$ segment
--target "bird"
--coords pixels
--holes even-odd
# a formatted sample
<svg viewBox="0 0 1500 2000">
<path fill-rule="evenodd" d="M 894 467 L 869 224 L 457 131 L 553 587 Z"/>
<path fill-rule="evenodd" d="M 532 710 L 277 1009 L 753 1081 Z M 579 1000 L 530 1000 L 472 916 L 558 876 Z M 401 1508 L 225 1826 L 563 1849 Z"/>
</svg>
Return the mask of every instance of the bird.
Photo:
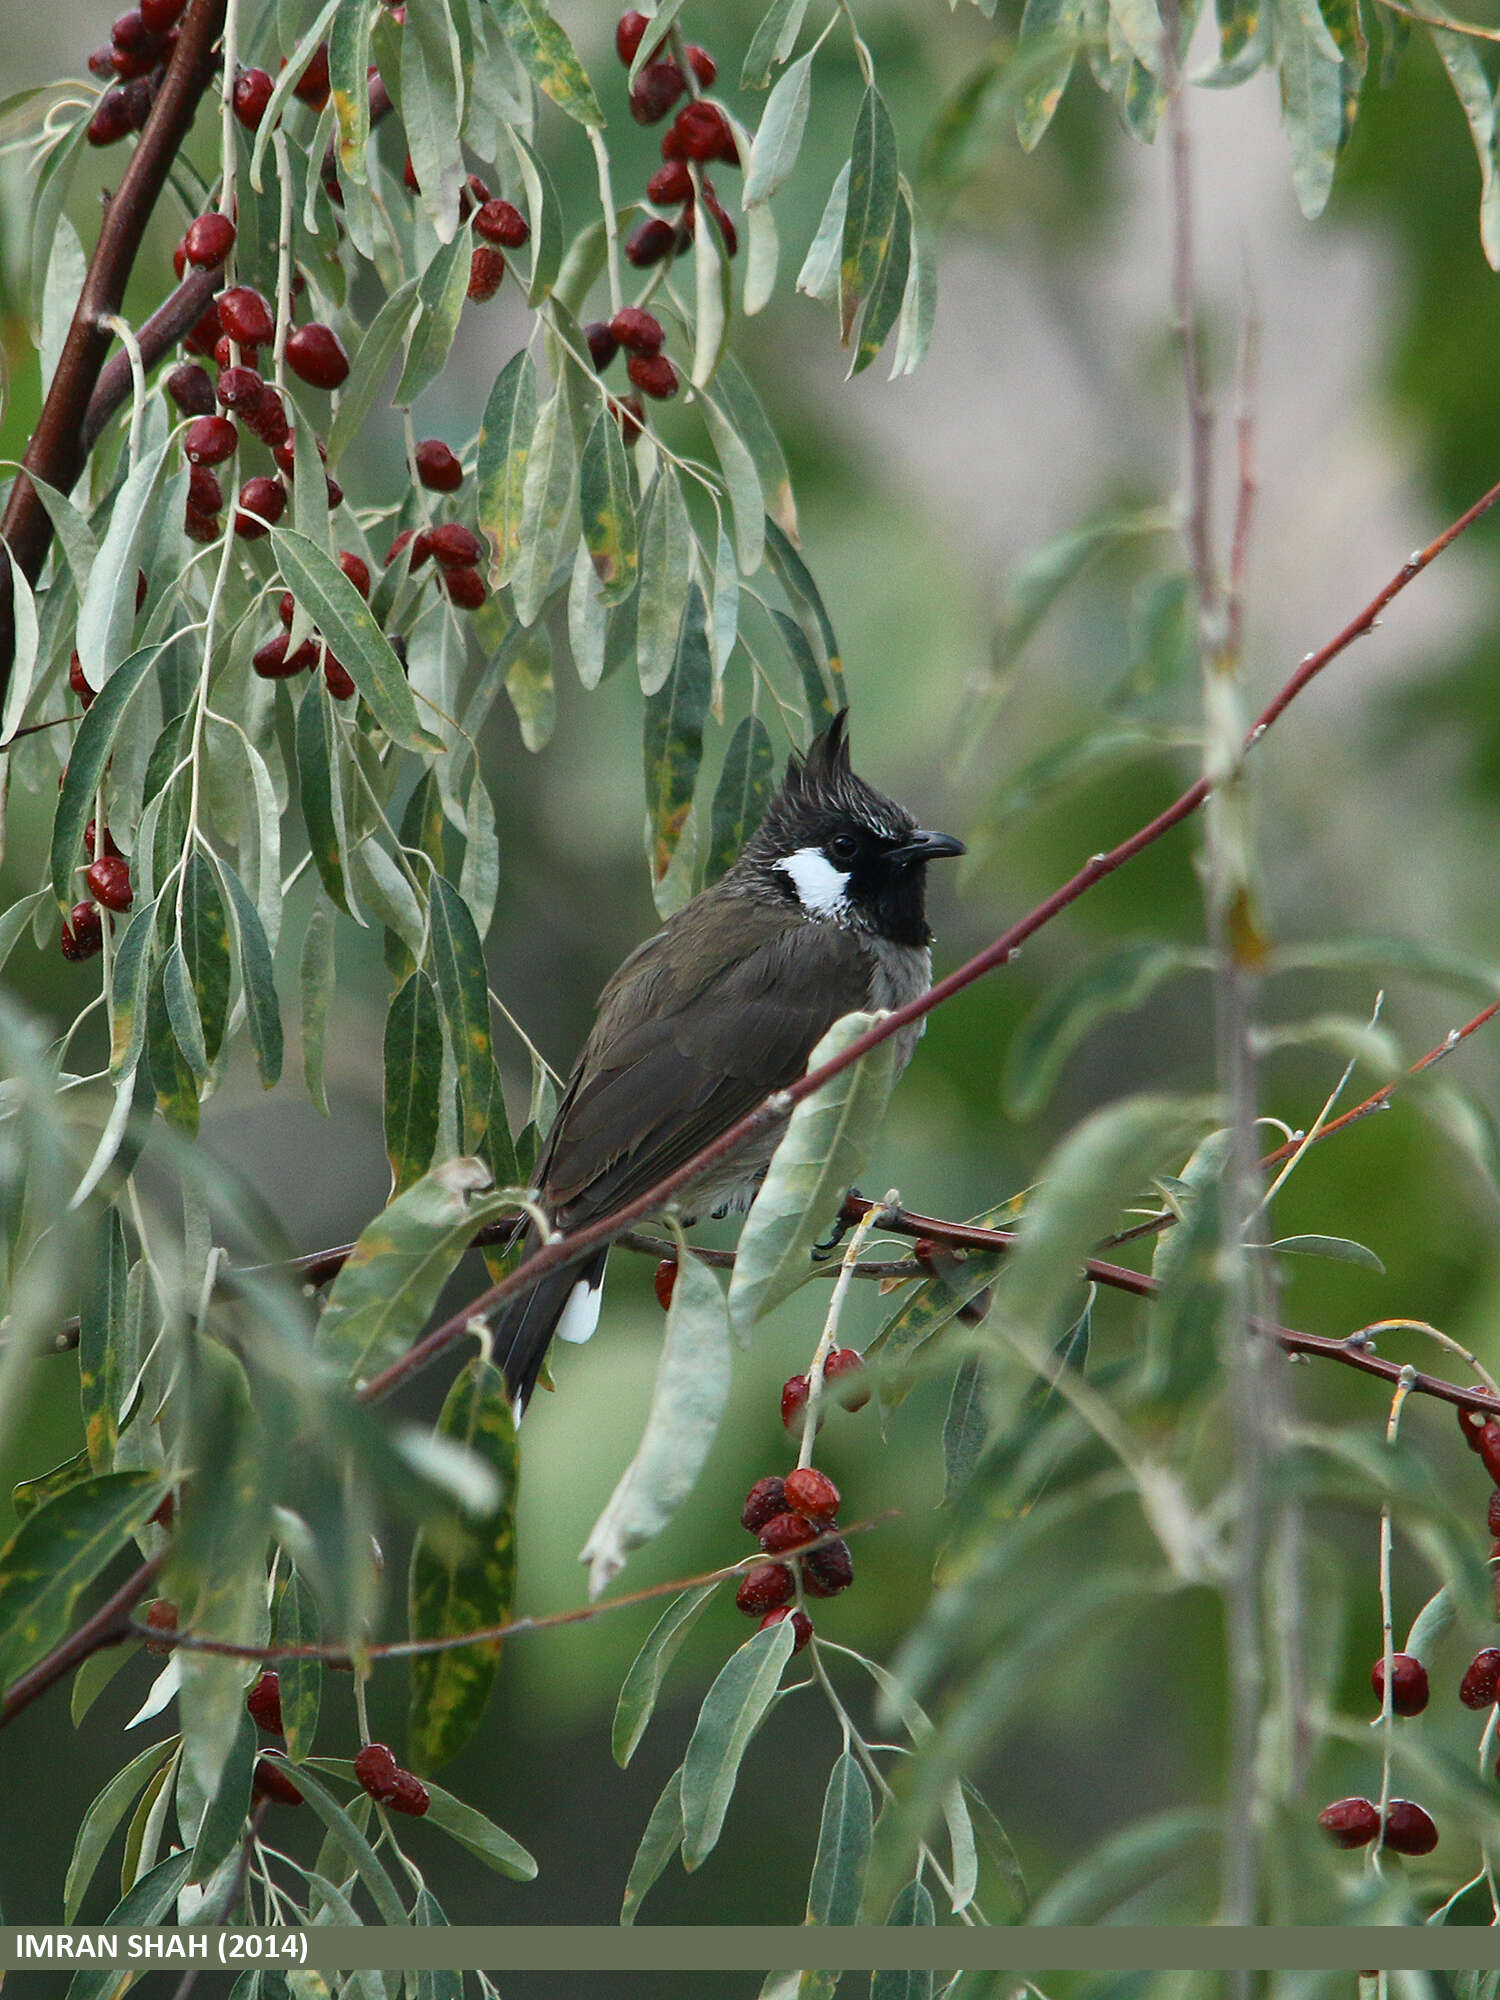
<svg viewBox="0 0 1500 2000">
<path fill-rule="evenodd" d="M 966 851 L 960 839 L 921 828 L 911 813 L 858 776 L 851 768 L 847 709 L 840 709 L 801 757 L 794 750 L 780 786 L 734 864 L 631 953 L 602 990 L 593 1027 L 562 1096 L 534 1173 L 540 1209 L 556 1232 L 571 1233 L 637 1198 L 806 1070 L 810 1053 L 834 1022 L 850 1012 L 898 1009 L 931 986 L 931 935 L 924 910 L 926 864 Z M 491 1338 L 518 1418 L 530 1398 L 552 1339 L 585 1342 L 597 1328 L 608 1245 L 543 1275 L 500 1307 Z M 783 1115 L 680 1189 L 669 1207 L 682 1223 L 748 1210 L 788 1120 Z M 893 1036 L 897 1074 L 909 1062 L 924 1024 L 918 1021 Z M 542 1234 L 533 1219 L 522 1237 L 523 1258 L 538 1246 Z"/>
</svg>

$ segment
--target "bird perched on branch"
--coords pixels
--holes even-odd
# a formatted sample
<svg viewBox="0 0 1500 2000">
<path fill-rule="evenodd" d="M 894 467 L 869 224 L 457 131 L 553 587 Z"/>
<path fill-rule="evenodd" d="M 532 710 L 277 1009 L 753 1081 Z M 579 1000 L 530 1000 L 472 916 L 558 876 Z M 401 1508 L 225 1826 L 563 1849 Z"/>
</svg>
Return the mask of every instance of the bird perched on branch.
<svg viewBox="0 0 1500 2000">
<path fill-rule="evenodd" d="M 851 770 L 845 711 L 840 711 L 802 759 L 794 755 L 758 829 L 723 879 L 694 898 L 627 958 L 600 996 L 595 1026 L 573 1071 L 539 1160 L 537 1178 L 542 1206 L 556 1229 L 568 1233 L 612 1213 L 676 1170 L 761 1102 L 805 1073 L 810 1052 L 837 1019 L 854 1011 L 895 1009 L 931 985 L 930 934 L 925 915 L 925 864 L 965 852 L 959 839 L 921 829 L 911 814 Z M 531 1393 L 552 1338 L 586 1341 L 597 1326 L 608 1245 L 547 1273 L 501 1309 L 493 1347 L 519 1411 Z M 786 1124 L 785 1119 L 761 1129 L 677 1193 L 673 1206 L 684 1220 L 748 1209 Z M 922 1027 L 917 1023 L 895 1037 L 898 1069 L 909 1060 Z M 522 1242 L 527 1256 L 539 1242 L 533 1225 Z"/>
</svg>

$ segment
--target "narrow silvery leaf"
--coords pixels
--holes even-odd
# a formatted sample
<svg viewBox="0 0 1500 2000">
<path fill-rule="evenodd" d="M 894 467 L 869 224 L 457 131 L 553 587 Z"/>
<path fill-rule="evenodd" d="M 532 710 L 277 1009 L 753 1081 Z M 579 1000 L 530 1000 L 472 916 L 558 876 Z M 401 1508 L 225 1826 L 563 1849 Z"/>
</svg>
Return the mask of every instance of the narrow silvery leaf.
<svg viewBox="0 0 1500 2000">
<path fill-rule="evenodd" d="M 792 171 L 800 149 L 810 110 L 812 52 L 790 65 L 770 93 L 752 146 L 743 184 L 742 203 L 747 210 L 770 199 Z"/>
<path fill-rule="evenodd" d="M 743 440 L 755 466 L 763 497 L 764 511 L 794 543 L 798 537 L 798 522 L 788 466 L 779 438 L 749 377 L 731 354 L 725 354 L 715 386 L 717 396 L 732 425 Z"/>
<path fill-rule="evenodd" d="M 328 463 L 335 467 L 370 415 L 379 391 L 404 342 L 417 305 L 417 279 L 409 279 L 386 299 L 363 337 L 351 361 L 350 373 L 340 391 L 337 413 L 328 436 Z"/>
<path fill-rule="evenodd" d="M 86 1462 L 99 1472 L 112 1469 L 120 1417 L 136 1368 L 128 1340 L 126 1305 L 129 1263 L 123 1226 L 117 1209 L 112 1207 L 105 1214 L 92 1279 L 81 1303 L 78 1348 L 79 1398 L 87 1448 Z"/>
<path fill-rule="evenodd" d="M 933 2000 L 934 1973 L 926 1969 L 877 1970 L 871 1975 L 870 2000 Z M 931 1926 L 936 1924 L 936 1913 L 931 1894 L 919 1877 L 905 1885 L 897 1896 L 886 1919 L 888 1926 Z"/>
<path fill-rule="evenodd" d="M 748 317 L 760 313 L 774 296 L 780 253 L 779 236 L 772 209 L 766 203 L 746 212 L 746 247 L 742 299 L 743 310 Z"/>
<path fill-rule="evenodd" d="M 271 1088 L 280 1078 L 283 1056 L 283 1037 L 272 950 L 259 915 L 238 875 L 225 864 L 222 869 L 237 940 L 241 982 L 253 1050 L 264 1087 Z"/>
<path fill-rule="evenodd" d="M 534 622 L 546 601 L 564 544 L 575 491 L 576 451 L 565 377 L 561 379 L 539 413 L 525 469 L 519 552 L 511 577 L 517 617 L 527 626 Z"/>
<path fill-rule="evenodd" d="M 465 172 L 461 146 L 464 91 L 464 65 L 448 6 L 420 6 L 401 37 L 400 112 L 423 208 L 440 244 L 462 243 L 462 263 L 466 273 L 469 259 L 467 232 L 459 229 L 460 197 Z"/>
<path fill-rule="evenodd" d="M 824 1797 L 818 1843 L 811 1877 L 805 1922 L 822 1925 L 850 1925 L 858 1920 L 865 1865 L 869 1854 L 873 1822 L 873 1803 L 869 1783 L 854 1754 L 846 1749 L 834 1763 Z"/>
<path fill-rule="evenodd" d="M 773 64 L 785 62 L 795 45 L 807 10 L 808 0 L 774 0 L 755 29 L 741 72 L 740 83 L 741 89 L 763 89 L 768 84 Z"/>
<path fill-rule="evenodd" d="M 717 1580 L 691 1587 L 672 1600 L 651 1631 L 627 1673 L 617 1702 L 612 1731 L 612 1752 L 618 1765 L 627 1767 L 652 1717 L 667 1670 L 690 1630 L 718 1586 Z"/>
<path fill-rule="evenodd" d="M 332 901 L 349 915 L 352 909 L 343 863 L 340 812 L 336 809 L 339 774 L 334 760 L 335 748 L 323 678 L 313 675 L 297 707 L 296 748 L 301 808 L 311 854 L 323 887 Z"/>
<path fill-rule="evenodd" d="M 672 671 L 687 593 L 692 577 L 692 533 L 676 469 L 663 463 L 648 502 L 641 553 L 641 582 L 636 618 L 638 668 L 643 692 L 648 696 L 656 695 Z"/>
<path fill-rule="evenodd" d="M 673 24 L 683 8 L 684 0 L 663 0 L 652 15 L 641 38 L 629 70 L 628 81 L 630 88 L 634 88 L 642 72 L 661 48 Z"/>
<path fill-rule="evenodd" d="M 97 789 L 127 706 L 164 650 L 160 643 L 139 649 L 120 664 L 79 723 L 72 746 L 53 822 L 50 859 L 53 890 L 65 913 L 75 901 L 72 884 L 73 870 L 80 860 L 85 825 L 93 813 Z"/>
<path fill-rule="evenodd" d="M 1017 134 L 1023 150 L 1031 152 L 1040 141 L 1056 111 L 1071 74 L 1083 28 L 1083 0 L 1026 0 L 1021 23 L 1019 46 L 1023 57 L 1023 81 L 1015 112 Z"/>
<path fill-rule="evenodd" d="M 760 565 L 764 544 L 765 503 L 754 458 L 725 410 L 706 393 L 698 398 L 721 466 L 732 511 L 736 549 L 742 575 L 751 576 Z M 717 387 L 722 388 L 723 370 Z"/>
<path fill-rule="evenodd" d="M 928 226 L 920 210 L 913 205 L 911 259 L 898 323 L 896 348 L 891 371 L 891 379 L 914 372 L 924 359 L 929 348 L 936 315 L 937 295 L 937 261 Z"/>
<path fill-rule="evenodd" d="M 106 1849 L 125 1812 L 176 1751 L 181 1738 L 171 1735 L 140 1752 L 104 1786 L 91 1803 L 76 1839 L 65 1882 L 63 1920 L 71 1925 Z"/>
<path fill-rule="evenodd" d="M 839 262 L 840 331 L 843 344 L 849 343 L 857 315 L 888 253 L 897 209 L 898 156 L 894 131 L 881 94 L 871 85 L 866 91 L 857 117 L 850 161 L 850 175 Z"/>
<path fill-rule="evenodd" d="M 796 1106 L 742 1230 L 729 1295 L 730 1320 L 739 1337 L 747 1339 L 756 1322 L 805 1278 L 810 1268 L 809 1253 L 859 1171 L 870 1139 L 883 1115 L 895 1075 L 893 1039 L 889 1037 Z M 875 1015 L 853 1013 L 839 1019 L 815 1047 L 808 1061 L 809 1073 L 831 1059 L 874 1024 Z"/>
<path fill-rule="evenodd" d="M 862 372 L 874 359 L 901 315 L 908 284 L 911 258 L 912 216 L 909 192 L 902 177 L 892 230 L 887 250 L 871 289 L 860 325 L 859 338 L 849 372 L 851 376 Z"/>
<path fill-rule="evenodd" d="M 513 124 L 502 128 L 517 162 L 526 195 L 526 208 L 531 228 L 531 273 L 527 286 L 527 303 L 536 306 L 551 293 L 561 270 L 563 234 L 562 211 L 553 181 L 542 159 Z"/>
<path fill-rule="evenodd" d="M 570 650 L 582 685 L 590 690 L 602 679 L 605 661 L 605 645 L 608 622 L 607 611 L 587 544 L 579 541 L 568 597 L 568 626 Z"/>
<path fill-rule="evenodd" d="M 716 698 L 721 690 L 730 655 L 738 634 L 740 599 L 739 573 L 734 547 L 721 517 L 717 523 L 716 544 L 713 577 L 713 599 L 709 624 L 709 638 L 714 674 Z"/>
<path fill-rule="evenodd" d="M 134 618 L 140 550 L 152 521 L 152 495 L 165 465 L 165 444 L 147 454 L 126 480 L 111 511 L 110 522 L 81 599 L 75 643 L 85 676 L 93 688 L 101 690 L 123 657 Z"/>
<path fill-rule="evenodd" d="M 537 426 L 536 370 L 528 350 L 522 348 L 498 375 L 487 403 L 478 440 L 477 494 L 480 526 L 494 538 L 495 549 L 490 568 L 490 583 L 497 588 L 509 580 L 520 552 L 525 482 L 533 435 Z"/>
<path fill-rule="evenodd" d="M 694 1485 L 714 1439 L 729 1394 L 730 1353 L 723 1295 L 712 1271 L 692 1254 L 681 1252 L 650 1412 L 639 1447 L 590 1533 L 580 1559 L 589 1565 L 589 1596 L 596 1599 L 635 1548 L 654 1538 L 673 1516 Z"/>
<path fill-rule="evenodd" d="M 606 605 L 627 597 L 635 587 L 639 566 L 635 508 L 631 488 L 629 464 L 619 425 L 608 411 L 602 409 L 592 426 L 584 446 L 580 467 L 580 511 L 584 536 Z"/>
<path fill-rule="evenodd" d="M 968 1483 L 983 1451 L 989 1428 L 988 1405 L 982 1365 L 976 1356 L 969 1356 L 961 1364 L 954 1381 L 943 1431 L 945 1470 L 944 1506 L 950 1506 Z"/>
<path fill-rule="evenodd" d="M 279 1691 L 283 1730 L 289 1756 L 299 1762 L 313 1750 L 321 1701 L 323 1665 L 318 1659 L 292 1657 L 278 1663 Z M 291 1647 L 320 1643 L 322 1631 L 316 1598 L 294 1567 L 287 1576 L 276 1605 L 274 1636 L 280 1645 Z"/>
<path fill-rule="evenodd" d="M 671 1775 L 648 1820 L 630 1870 L 624 1894 L 619 1921 L 622 1926 L 632 1926 L 641 1902 L 681 1844 L 683 1836 L 681 1798 L 682 1770 L 680 1766 Z"/>
<path fill-rule="evenodd" d="M 695 304 L 695 343 L 690 378 L 694 386 L 701 389 L 714 378 L 727 342 L 732 299 L 729 261 L 718 225 L 706 211 L 701 217 L 694 239 Z"/>
<path fill-rule="evenodd" d="M 204 1049 L 210 1064 L 218 1057 L 228 1020 L 231 962 L 228 916 L 215 868 L 195 849 L 186 864 L 179 934 L 183 959 L 189 977 L 202 1030 Z"/>
<path fill-rule="evenodd" d="M 408 408 L 441 373 L 453 341 L 468 286 L 472 246 L 466 232 L 439 246 L 418 281 L 417 294 L 419 312 L 412 329 L 403 371 L 392 398 L 395 405 Z"/>
<path fill-rule="evenodd" d="M 25 1518 L 0 1553 L 0 1685 L 6 1685 L 66 1635 L 78 1597 L 147 1520 L 161 1498 L 162 1480 L 154 1473 L 139 1470 L 104 1473 L 69 1488 Z"/>
<path fill-rule="evenodd" d="M 731 1799 L 744 1752 L 776 1693 L 796 1637 L 790 1617 L 760 1631 L 738 1649 L 721 1670 L 704 1701 L 684 1759 L 682 1789 L 683 1860 L 689 1872 L 696 1868 L 716 1846 Z"/>
<path fill-rule="evenodd" d="M 38 653 L 39 631 L 35 600 L 31 587 L 19 565 L 12 560 L 7 565 L 12 593 L 13 655 L 11 676 L 5 694 L 3 718 L 0 722 L 0 739 L 9 739 L 20 725 L 31 691 Z"/>
<path fill-rule="evenodd" d="M 511 654 L 505 682 L 506 693 L 515 711 L 525 747 L 533 753 L 543 750 L 551 739 L 556 719 L 555 687 L 552 670 L 552 651 L 550 634 L 545 625 L 539 625 L 523 634 Z"/>
<path fill-rule="evenodd" d="M 309 919 L 300 960 L 299 983 L 304 1080 L 312 1103 L 326 1116 L 329 1109 L 324 1086 L 326 1018 L 334 981 L 334 928 L 331 908 L 320 899 Z"/>
<path fill-rule="evenodd" d="M 456 888 L 440 875 L 433 879 L 429 902 L 432 954 L 459 1085 L 463 1144 L 468 1151 L 482 1153 L 488 1128 L 491 1089 L 494 1070 L 487 975 L 482 944 L 472 915 Z"/>
<path fill-rule="evenodd" d="M 1331 190 L 1335 161 L 1343 130 L 1342 58 L 1314 0 L 1298 0 L 1277 13 L 1283 41 L 1281 56 L 1282 108 L 1291 148 L 1293 186 L 1303 215 L 1310 220 L 1322 213 Z M 1478 144 L 1481 129 L 1462 90 L 1460 95 Z M 1436 45 L 1442 30 L 1432 35 Z"/>
<path fill-rule="evenodd" d="M 567 36 L 541 0 L 501 0 L 497 13 L 512 48 L 540 88 L 568 115 L 586 126 L 601 127 L 606 122 L 590 81 Z"/>
</svg>

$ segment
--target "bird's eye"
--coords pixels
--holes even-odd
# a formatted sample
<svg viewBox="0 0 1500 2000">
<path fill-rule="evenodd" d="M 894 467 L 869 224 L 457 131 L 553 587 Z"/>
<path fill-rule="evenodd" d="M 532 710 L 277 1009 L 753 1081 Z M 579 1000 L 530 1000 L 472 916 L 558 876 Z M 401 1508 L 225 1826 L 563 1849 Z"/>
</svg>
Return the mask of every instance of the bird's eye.
<svg viewBox="0 0 1500 2000">
<path fill-rule="evenodd" d="M 828 843 L 828 852 L 835 858 L 842 861 L 852 860 L 858 852 L 858 843 L 856 837 L 848 833 L 841 833 L 832 837 Z"/>
</svg>

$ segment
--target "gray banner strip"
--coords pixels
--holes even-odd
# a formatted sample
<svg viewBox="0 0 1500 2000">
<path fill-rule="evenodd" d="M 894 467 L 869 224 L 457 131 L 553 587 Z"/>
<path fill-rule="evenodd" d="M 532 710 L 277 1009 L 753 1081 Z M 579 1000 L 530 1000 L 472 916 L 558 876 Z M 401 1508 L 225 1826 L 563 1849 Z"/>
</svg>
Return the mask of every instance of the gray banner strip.
<svg viewBox="0 0 1500 2000">
<path fill-rule="evenodd" d="M 581 1927 L 321 1928 L 277 1931 L 0 1927 L 0 1969 L 112 1964 L 142 1972 L 192 1966 L 238 1972 L 260 1966 L 305 1966 L 322 1971 L 484 1968 L 493 1971 L 553 1970 L 615 1972 L 928 1969 L 1021 1971 L 1357 1971 L 1365 1969 L 1451 1971 L 1500 1968 L 1500 1934 L 1491 1929 L 1054 1927 L 1050 1928 Z"/>
</svg>

